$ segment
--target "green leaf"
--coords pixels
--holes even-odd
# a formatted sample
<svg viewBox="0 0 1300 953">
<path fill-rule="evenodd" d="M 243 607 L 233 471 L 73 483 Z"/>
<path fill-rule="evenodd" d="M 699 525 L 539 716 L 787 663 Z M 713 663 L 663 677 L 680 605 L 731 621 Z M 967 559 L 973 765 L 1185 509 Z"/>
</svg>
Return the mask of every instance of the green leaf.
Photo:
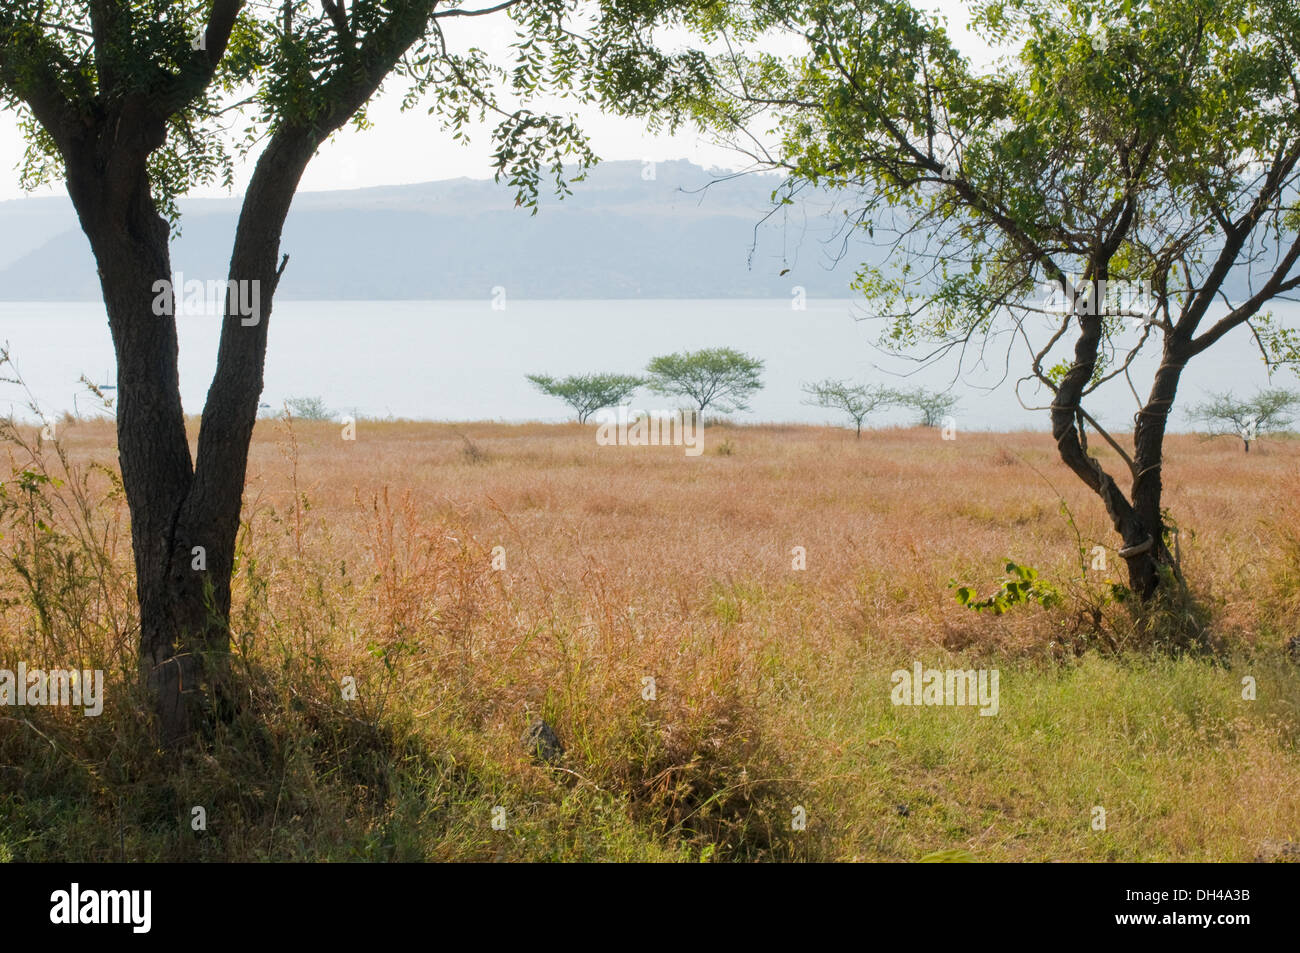
<svg viewBox="0 0 1300 953">
<path fill-rule="evenodd" d="M 953 848 L 930 852 L 922 856 L 918 862 L 923 863 L 975 863 L 974 855 L 968 850 L 960 848 Z"/>
</svg>

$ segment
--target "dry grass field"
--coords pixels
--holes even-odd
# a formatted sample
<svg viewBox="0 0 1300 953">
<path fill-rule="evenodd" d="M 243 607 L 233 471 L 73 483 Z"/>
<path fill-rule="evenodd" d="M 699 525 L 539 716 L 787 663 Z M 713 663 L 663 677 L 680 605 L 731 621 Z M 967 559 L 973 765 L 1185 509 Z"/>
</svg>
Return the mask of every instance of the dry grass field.
<svg viewBox="0 0 1300 953">
<path fill-rule="evenodd" d="M 1285 647 L 1300 629 L 1300 442 L 1265 440 L 1246 455 L 1232 440 L 1170 437 L 1164 484 L 1193 598 L 1150 625 L 1107 585 L 1125 580 L 1101 506 L 1057 461 L 1048 435 L 886 430 L 863 433 L 805 426 L 709 426 L 700 457 L 673 447 L 598 447 L 593 427 L 361 421 L 348 441 L 337 423 L 261 421 L 249 465 L 231 628 L 244 712 L 178 765 L 153 748 L 135 687 L 128 519 L 115 485 L 112 424 L 67 421 L 58 432 L 64 454 L 9 443 L 0 466 L 0 662 L 105 668 L 109 684 L 99 719 L 47 708 L 0 713 L 0 856 L 22 859 L 917 860 L 941 853 L 978 860 L 1245 860 L 1285 856 L 1300 837 L 1300 671 Z M 924 667 L 999 670 L 1000 708 L 894 706 L 890 673 Z M 980 614 L 958 604 L 950 580 L 989 594 L 1002 584 L 1008 559 L 1034 568 L 1062 594 L 1059 604 Z M 519 740 L 535 717 L 552 724 L 566 751 L 555 764 L 537 763 Z M 1097 545 L 1106 547 L 1107 570 L 1092 568 Z M 207 829 L 194 831 L 194 807 L 204 808 Z M 1095 450 L 1117 475 L 1116 455 Z"/>
</svg>

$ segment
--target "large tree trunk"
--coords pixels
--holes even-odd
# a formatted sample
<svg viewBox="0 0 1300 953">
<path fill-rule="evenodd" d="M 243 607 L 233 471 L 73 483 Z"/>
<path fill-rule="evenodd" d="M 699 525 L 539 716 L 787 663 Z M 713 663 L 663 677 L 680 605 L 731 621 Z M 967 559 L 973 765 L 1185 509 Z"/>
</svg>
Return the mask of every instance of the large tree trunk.
<svg viewBox="0 0 1300 953">
<path fill-rule="evenodd" d="M 193 593 L 202 589 L 177 579 L 174 564 L 176 519 L 192 483 L 193 473 L 179 390 L 176 325 L 173 316 L 154 314 L 155 282 L 171 280 L 167 223 L 158 214 L 151 195 L 144 157 L 162 138 L 162 126 L 121 118 L 114 142 L 91 142 L 68 158 L 68 188 L 96 259 L 117 362 L 117 426 L 119 461 L 130 516 L 141 629 L 139 652 L 142 679 L 154 691 L 163 739 L 168 743 L 190 731 L 190 704 L 196 697 L 201 673 L 194 647 L 179 631 L 178 620 L 198 617 L 202 612 Z"/>
<path fill-rule="evenodd" d="M 172 282 L 168 226 L 153 202 L 144 157 L 162 141 L 163 126 L 126 117 L 117 125 L 112 143 L 87 142 L 67 160 L 69 191 L 96 258 L 117 361 L 117 426 L 119 461 L 131 520 L 141 630 L 139 648 L 141 677 L 153 697 L 162 743 L 173 748 L 193 733 L 213 697 L 222 698 L 228 652 L 231 580 L 248 451 L 262 387 L 268 320 L 279 273 L 276 264 L 281 230 L 300 177 L 320 140 L 305 133 L 275 135 L 257 165 L 243 206 L 229 270 L 230 281 L 258 283 L 260 308 L 255 316 L 241 314 L 237 296 L 227 298 L 217 368 L 203 412 L 196 460 L 192 463 L 179 390 L 176 314 L 157 314 L 157 282 Z M 184 290 L 173 287 L 173 303 L 181 300 Z"/>
<path fill-rule="evenodd" d="M 64 160 L 69 193 L 96 258 L 118 365 L 117 424 L 120 466 L 131 520 L 141 627 L 139 654 L 142 679 L 153 694 L 163 745 L 171 748 L 191 736 L 214 688 L 221 699 L 230 642 L 231 578 L 248 454 L 261 391 L 271 305 L 284 262 L 277 267 L 280 237 L 298 183 L 316 149 L 369 99 L 406 50 L 426 31 L 432 2 L 405 4 L 348 55 L 349 67 L 323 82 L 328 109 L 276 126 L 255 167 L 243 202 L 228 273 L 229 282 L 256 284 L 260 308 L 254 316 L 239 312 L 239 293 L 227 295 L 216 369 L 204 408 L 193 462 L 180 398 L 175 314 L 156 314 L 157 282 L 172 282 L 168 229 L 152 197 L 147 160 L 166 140 L 166 119 L 209 82 L 238 11 L 234 3 L 215 8 L 206 33 L 211 51 L 155 100 L 145 94 L 116 96 L 110 60 L 99 62 L 104 94 L 86 112 L 61 111 L 41 98 L 37 117 L 55 137 Z M 183 289 L 171 289 L 173 305 Z"/>
<path fill-rule="evenodd" d="M 1074 362 L 1062 380 L 1052 407 L 1053 432 L 1061 459 L 1100 497 L 1122 542 L 1118 555 L 1126 561 L 1130 588 L 1145 601 L 1154 596 L 1160 585 L 1160 567 L 1173 564 L 1164 540 L 1165 529 L 1161 507 L 1163 446 L 1167 417 L 1172 405 L 1184 360 L 1179 340 L 1166 339 L 1163 360 L 1146 405 L 1139 411 L 1135 429 L 1131 495 L 1127 497 L 1101 463 L 1087 452 L 1087 442 L 1080 429 L 1082 395 L 1094 373 L 1103 329 L 1103 319 L 1097 315 L 1079 315 L 1080 335 L 1076 342 Z"/>
<path fill-rule="evenodd" d="M 1134 476 L 1131 498 L 1138 522 L 1148 535 L 1151 544 L 1141 541 L 1137 546 L 1146 548 L 1127 557 L 1131 589 L 1148 599 L 1155 594 L 1160 584 L 1160 566 L 1170 567 L 1174 563 L 1165 542 L 1166 529 L 1162 509 L 1162 493 L 1163 443 L 1169 414 L 1175 399 L 1180 375 L 1186 363 L 1181 340 L 1174 335 L 1165 339 L 1161 366 L 1157 371 L 1146 405 L 1137 414 L 1134 437 Z"/>
</svg>

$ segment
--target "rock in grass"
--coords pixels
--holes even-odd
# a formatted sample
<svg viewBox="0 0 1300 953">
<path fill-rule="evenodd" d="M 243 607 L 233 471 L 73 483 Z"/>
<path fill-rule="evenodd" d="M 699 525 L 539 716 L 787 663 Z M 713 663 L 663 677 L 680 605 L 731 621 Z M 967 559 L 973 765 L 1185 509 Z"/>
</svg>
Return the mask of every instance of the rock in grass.
<svg viewBox="0 0 1300 953">
<path fill-rule="evenodd" d="M 563 757 L 565 749 L 551 726 L 541 719 L 535 719 L 526 730 L 521 740 L 526 751 L 535 759 L 545 764 L 555 764 Z"/>
</svg>

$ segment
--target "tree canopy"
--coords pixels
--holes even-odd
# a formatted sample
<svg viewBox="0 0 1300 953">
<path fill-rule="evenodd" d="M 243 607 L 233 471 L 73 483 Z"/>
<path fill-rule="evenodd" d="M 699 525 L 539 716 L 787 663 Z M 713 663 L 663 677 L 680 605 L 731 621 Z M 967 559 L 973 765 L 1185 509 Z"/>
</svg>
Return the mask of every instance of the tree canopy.
<svg viewBox="0 0 1300 953">
<path fill-rule="evenodd" d="M 1163 436 L 1183 369 L 1237 328 L 1251 335 L 1268 370 L 1300 361 L 1300 329 L 1274 319 L 1266 307 L 1300 286 L 1300 207 L 1296 203 L 1300 136 L 1300 10 L 1288 0 L 984 0 L 971 4 L 974 34 L 999 56 L 979 67 L 958 51 L 942 22 L 904 0 L 763 0 L 732 11 L 713 93 L 692 102 L 693 113 L 763 167 L 787 174 L 773 198 L 784 203 L 809 187 L 829 186 L 847 196 L 843 224 L 849 235 L 880 247 L 859 269 L 855 285 L 881 316 L 880 341 L 921 361 L 951 356 L 1005 367 L 1023 401 L 1049 412 L 1061 460 L 1099 496 L 1122 538 L 1132 586 L 1148 596 L 1171 565 L 1161 504 Z M 1120 388 L 1134 397 L 1135 430 L 1129 450 L 1096 422 L 1088 400 L 1102 388 Z M 1088 448 L 1089 428 L 1115 448 L 1133 483 L 1127 494 Z M 795 40 L 801 51 L 792 56 L 769 52 L 754 39 L 774 32 Z M 1161 352 L 1143 396 L 1135 368 L 1139 353 Z"/>
<path fill-rule="evenodd" d="M 1300 405 L 1300 394 L 1280 388 L 1263 389 L 1252 398 L 1240 399 L 1227 392 L 1213 394 L 1209 401 L 1192 408 L 1189 412 L 1190 418 L 1209 427 L 1214 435 L 1231 434 L 1237 436 L 1243 441 L 1245 452 L 1249 452 L 1250 443 L 1264 432 L 1284 429 L 1292 422 Z"/>
<path fill-rule="evenodd" d="M 573 375 L 558 379 L 545 375 L 535 374 L 526 376 L 541 392 L 565 401 L 575 410 L 579 423 L 585 423 L 591 414 L 600 409 L 618 405 L 645 383 L 644 378 L 630 375 L 604 374 Z"/>
<path fill-rule="evenodd" d="M 716 15 L 694 0 L 657 0 L 640 4 L 527 0 L 452 7 L 432 0 L 211 0 L 202 3 L 179 0 L 11 0 L 0 9 L 0 101 L 17 112 L 29 146 L 20 177 L 27 188 L 64 177 L 71 148 L 97 117 L 130 104 L 131 115 L 151 120 L 147 143 L 151 198 L 174 219 L 176 198 L 198 184 L 233 184 L 234 161 L 297 131 L 313 130 L 322 140 L 349 121 L 364 129 L 369 98 L 385 83 L 404 86 L 403 109 L 424 108 L 456 139 L 467 138 L 474 123 L 494 119 L 495 173 L 518 190 L 520 203 L 535 208 L 541 179 L 550 172 L 565 191 L 564 162 L 578 172 L 596 158 L 572 115 L 537 110 L 530 104 L 546 93 L 577 103 L 617 98 L 621 108 L 645 114 L 678 101 L 705 75 L 705 58 L 694 50 L 666 54 L 652 40 L 657 25 L 693 25 L 704 30 Z M 484 15 L 510 21 L 516 36 L 506 63 L 477 46 L 456 43 L 454 23 Z"/>
<path fill-rule="evenodd" d="M 660 394 L 687 398 L 692 401 L 701 416 L 709 407 L 722 414 L 748 409 L 750 396 L 762 387 L 761 372 L 765 362 L 730 348 L 714 348 L 660 356 L 651 360 L 647 367 L 650 388 Z"/>
<path fill-rule="evenodd" d="M 897 402 L 916 410 L 920 415 L 920 423 L 927 427 L 938 427 L 946 416 L 959 404 L 959 398 L 954 394 L 930 391 L 921 387 L 899 393 Z"/>
<path fill-rule="evenodd" d="M 863 424 L 867 416 L 876 411 L 898 404 L 903 396 L 898 391 L 881 386 L 869 386 L 841 380 L 827 379 L 822 381 L 805 384 L 803 389 L 808 398 L 804 402 L 813 406 L 844 412 L 854 424 L 856 435 L 860 437 Z"/>
</svg>

